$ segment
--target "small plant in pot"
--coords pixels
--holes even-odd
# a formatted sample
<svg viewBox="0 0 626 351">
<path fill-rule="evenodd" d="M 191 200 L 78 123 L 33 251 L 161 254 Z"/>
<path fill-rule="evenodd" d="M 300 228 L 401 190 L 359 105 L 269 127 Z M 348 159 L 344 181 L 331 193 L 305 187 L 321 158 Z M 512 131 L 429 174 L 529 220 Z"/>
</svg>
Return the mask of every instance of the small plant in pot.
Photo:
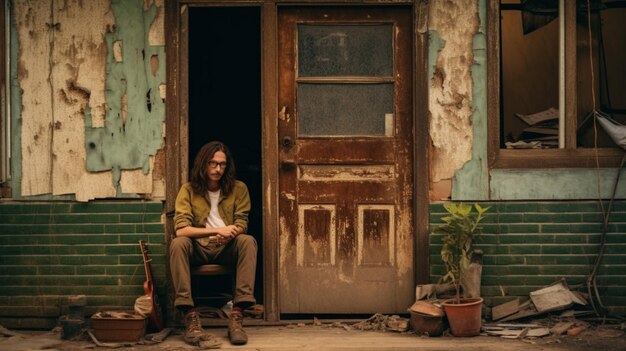
<svg viewBox="0 0 626 351">
<path fill-rule="evenodd" d="M 483 299 L 479 297 L 471 298 L 461 298 L 461 289 L 463 278 L 470 264 L 473 251 L 473 244 L 481 232 L 480 222 L 484 219 L 484 214 L 490 207 L 482 207 L 478 204 L 470 205 L 462 203 L 449 203 L 443 205 L 448 214 L 442 218 L 443 223 L 434 229 L 435 234 L 443 234 L 441 253 L 441 257 L 447 271 L 442 278 L 442 282 L 449 282 L 454 286 L 456 293 L 455 298 L 447 300 L 442 303 L 447 316 L 452 334 L 456 336 L 475 336 L 480 333 L 481 323 L 481 310 Z"/>
</svg>

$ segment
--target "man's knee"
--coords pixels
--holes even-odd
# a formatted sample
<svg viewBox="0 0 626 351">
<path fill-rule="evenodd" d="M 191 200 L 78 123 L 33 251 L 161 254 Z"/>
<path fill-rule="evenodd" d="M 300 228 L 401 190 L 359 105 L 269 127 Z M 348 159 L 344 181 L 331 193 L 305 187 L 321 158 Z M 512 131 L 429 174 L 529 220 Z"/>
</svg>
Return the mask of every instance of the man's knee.
<svg viewBox="0 0 626 351">
<path fill-rule="evenodd" d="M 257 244 L 256 239 L 252 236 L 248 234 L 239 234 L 241 235 L 237 235 L 234 239 L 237 246 L 241 248 L 250 248 L 256 250 L 257 248 Z"/>
<path fill-rule="evenodd" d="M 192 249 L 193 243 L 192 244 L 192 239 L 187 237 L 176 237 L 171 241 L 170 246 L 170 253 L 188 252 Z"/>
</svg>

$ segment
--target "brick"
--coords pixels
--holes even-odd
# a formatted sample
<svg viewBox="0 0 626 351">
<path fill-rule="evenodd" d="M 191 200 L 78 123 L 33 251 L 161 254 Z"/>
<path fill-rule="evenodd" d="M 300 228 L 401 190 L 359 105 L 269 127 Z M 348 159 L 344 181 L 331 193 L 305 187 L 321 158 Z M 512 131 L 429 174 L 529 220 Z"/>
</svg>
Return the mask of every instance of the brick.
<svg viewBox="0 0 626 351">
<path fill-rule="evenodd" d="M 508 228 L 507 234 L 508 233 L 538 233 L 539 231 L 539 225 L 535 224 L 512 224 L 507 226 Z"/>
<path fill-rule="evenodd" d="M 52 251 L 51 254 L 66 255 L 73 255 L 77 254 L 81 255 L 104 254 L 105 252 L 105 247 L 101 245 L 94 245 L 87 244 L 83 245 L 59 245 L 51 246 Z"/>
<path fill-rule="evenodd" d="M 573 233 L 601 233 L 602 231 L 602 224 L 598 223 L 599 224 L 574 224 L 570 225 L 570 232 Z"/>
<path fill-rule="evenodd" d="M 37 268 L 32 266 L 0 266 L 0 275 L 33 275 L 37 274 Z"/>
<path fill-rule="evenodd" d="M 501 223 L 519 223 L 523 222 L 523 214 L 517 214 L 519 213 L 514 214 L 508 213 L 500 213 L 502 214 L 498 214 L 498 222 Z"/>
<path fill-rule="evenodd" d="M 115 265 L 121 262 L 119 256 L 110 256 L 108 255 L 104 256 L 90 255 L 89 258 L 89 264 L 94 265 Z"/>
<path fill-rule="evenodd" d="M 626 266 L 611 266 L 601 265 L 598 270 L 598 274 L 602 275 L 615 276 L 621 276 L 625 274 L 626 270 Z"/>
<path fill-rule="evenodd" d="M 495 256 L 495 260 L 498 265 L 520 264 L 524 264 L 526 263 L 525 258 L 524 256 L 516 256 L 508 255 L 504 256 L 500 255 L 499 256 Z"/>
<path fill-rule="evenodd" d="M 75 274 L 75 266 L 39 266 L 38 269 L 39 274 L 44 275 L 71 275 Z"/>
<path fill-rule="evenodd" d="M 139 233 L 164 233 L 165 231 L 165 227 L 163 224 L 159 223 L 151 223 L 147 224 L 137 224 L 136 227 L 136 232 Z"/>
<path fill-rule="evenodd" d="M 72 204 L 71 212 L 76 213 L 108 213 L 135 212 L 141 212 L 145 211 L 145 207 L 144 203 L 114 202 L 91 202 L 87 203 L 78 203 Z"/>
<path fill-rule="evenodd" d="M 104 226 L 100 224 L 60 224 L 58 225 L 52 225 L 49 227 L 50 233 L 55 234 L 93 234 L 104 233 Z"/>
<path fill-rule="evenodd" d="M 59 264 L 67 265 L 71 265 L 82 266 L 89 264 L 90 260 L 91 259 L 87 256 L 77 256 L 71 255 L 73 256 L 63 256 L 59 257 Z"/>
<path fill-rule="evenodd" d="M 476 246 L 488 244 L 497 244 L 498 242 L 498 237 L 495 235 L 490 235 L 485 234 L 478 236 L 475 241 L 476 245 Z"/>
<path fill-rule="evenodd" d="M 572 245 L 570 246 L 572 255 L 573 254 L 597 254 L 599 251 L 599 246 L 597 245 L 590 245 L 584 244 L 586 245 Z M 608 254 L 608 249 L 611 245 L 607 246 L 607 252 Z M 623 250 L 620 252 L 624 252 Z"/>
<path fill-rule="evenodd" d="M 7 224 L 0 223 L 0 236 L 9 234 L 10 235 L 14 235 L 29 234 L 34 232 L 34 226 L 17 225 Z"/>
<path fill-rule="evenodd" d="M 563 213 L 541 214 L 537 214 L 531 213 L 529 214 L 524 214 L 524 222 L 527 223 L 574 223 L 581 222 L 582 218 L 581 214 Z"/>
<path fill-rule="evenodd" d="M 499 212 L 514 213 L 518 212 L 523 213 L 533 212 L 537 212 L 539 207 L 537 203 L 505 203 L 507 204 L 502 204 L 498 206 Z"/>
<path fill-rule="evenodd" d="M 48 245 L 54 243 L 54 242 L 50 236 L 38 235 L 27 235 L 23 236 L 0 236 L 0 247 L 4 246 L 13 245 Z"/>
<path fill-rule="evenodd" d="M 121 245 L 107 245 L 104 249 L 105 254 L 110 255 L 129 255 L 136 254 L 136 255 L 140 254 L 140 249 L 138 245 L 123 245 L 119 244 Z"/>
<path fill-rule="evenodd" d="M 125 244 L 129 244 L 134 243 L 138 245 L 139 240 L 142 240 L 146 242 L 155 243 L 160 243 L 164 242 L 163 234 L 145 234 L 123 234 L 119 236 L 119 242 Z"/>
<path fill-rule="evenodd" d="M 84 265 L 86 266 L 80 266 L 76 267 L 76 274 L 79 275 L 102 275 L 106 274 L 106 268 L 103 266 Z"/>
<path fill-rule="evenodd" d="M 535 243 L 554 243 L 554 235 L 536 234 L 508 234 L 506 235 L 499 235 L 499 242 L 502 244 L 512 244 Z"/>
<path fill-rule="evenodd" d="M 120 223 L 120 214 L 94 214 L 76 214 L 56 215 L 52 217 L 50 223 L 61 224 L 88 223 L 92 224 L 95 223 Z"/>
<path fill-rule="evenodd" d="M 140 213 L 138 214 L 120 214 L 120 223 L 160 223 L 161 219 L 161 213 Z"/>
<path fill-rule="evenodd" d="M 517 254 L 521 255 L 526 254 L 536 254 L 541 252 L 541 246 L 539 245 L 510 245 L 510 249 L 509 249 L 511 254 Z"/>
<path fill-rule="evenodd" d="M 133 276 L 137 274 L 144 275 L 144 268 L 143 261 L 133 266 L 114 266 L 106 267 L 106 274 L 108 275 L 119 276 L 124 275 Z"/>
<path fill-rule="evenodd" d="M 554 244 L 556 245 L 543 245 L 542 244 L 540 253 L 545 254 L 571 254 L 572 252 L 572 247 L 567 245 L 558 245 Z"/>
<path fill-rule="evenodd" d="M 0 223 L 4 225 L 7 224 L 34 224 L 35 222 L 35 216 L 31 215 L 11 214 L 0 214 Z"/>
<path fill-rule="evenodd" d="M 555 235 L 555 241 L 553 241 L 557 244 L 583 244 L 588 242 L 588 236 L 586 235 L 574 235 L 558 234 L 560 235 Z"/>
<path fill-rule="evenodd" d="M 104 226 L 104 232 L 107 233 L 128 233 L 132 234 L 136 233 L 136 226 L 133 224 L 109 224 Z"/>
<path fill-rule="evenodd" d="M 585 265 L 564 265 L 546 266 L 548 265 L 540 267 L 540 274 L 544 275 L 567 276 L 580 275 L 584 275 L 589 273 L 589 266 Z"/>
<path fill-rule="evenodd" d="M 525 256 L 525 260 L 526 264 L 531 265 L 552 265 L 556 263 L 556 261 L 555 256 L 545 255 L 540 255 L 527 255 Z"/>
<path fill-rule="evenodd" d="M 567 224 L 541 224 L 540 227 L 540 231 L 543 233 L 569 233 L 570 231 L 570 226 Z"/>
</svg>

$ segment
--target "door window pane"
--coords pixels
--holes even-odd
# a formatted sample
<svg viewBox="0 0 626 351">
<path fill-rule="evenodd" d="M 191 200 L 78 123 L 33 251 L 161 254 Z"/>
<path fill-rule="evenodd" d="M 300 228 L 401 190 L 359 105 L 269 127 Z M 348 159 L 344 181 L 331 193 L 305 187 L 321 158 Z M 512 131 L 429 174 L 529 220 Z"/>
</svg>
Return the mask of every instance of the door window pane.
<svg viewBox="0 0 626 351">
<path fill-rule="evenodd" d="M 325 76 L 391 76 L 393 71 L 392 50 L 392 24 L 368 25 L 303 25 L 298 26 L 298 77 Z"/>
<path fill-rule="evenodd" d="M 297 109 L 299 118 L 298 125 L 298 134 L 302 136 L 335 136 L 339 135 L 382 136 L 393 136 L 393 83 L 384 84 L 299 84 L 297 91 Z"/>
</svg>

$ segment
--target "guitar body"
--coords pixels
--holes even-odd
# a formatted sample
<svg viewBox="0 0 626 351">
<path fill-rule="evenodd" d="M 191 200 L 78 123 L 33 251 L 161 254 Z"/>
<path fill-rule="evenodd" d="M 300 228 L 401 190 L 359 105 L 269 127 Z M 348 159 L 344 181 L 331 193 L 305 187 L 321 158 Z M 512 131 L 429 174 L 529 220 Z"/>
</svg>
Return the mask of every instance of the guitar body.
<svg viewBox="0 0 626 351">
<path fill-rule="evenodd" d="M 161 308 L 158 296 L 155 292 L 154 287 L 154 281 L 152 277 L 150 263 L 144 241 L 140 240 L 139 242 L 141 249 L 143 257 L 146 274 L 146 280 L 144 283 L 144 293 L 151 298 L 152 306 L 150 315 L 148 319 L 148 331 L 153 332 L 160 332 L 163 328 L 163 317 Z"/>
</svg>

